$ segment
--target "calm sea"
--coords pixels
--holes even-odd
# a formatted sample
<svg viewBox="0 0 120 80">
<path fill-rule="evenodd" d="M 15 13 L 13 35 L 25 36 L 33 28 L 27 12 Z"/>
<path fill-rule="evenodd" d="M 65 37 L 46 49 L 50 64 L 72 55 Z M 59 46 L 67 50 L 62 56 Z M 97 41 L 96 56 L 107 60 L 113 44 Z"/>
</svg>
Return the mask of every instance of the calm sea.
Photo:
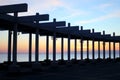
<svg viewBox="0 0 120 80">
<path fill-rule="evenodd" d="M 28 61 L 28 54 L 26 53 L 19 53 L 17 56 L 17 61 L 20 62 L 24 61 Z M 0 63 L 4 63 L 2 62 L 7 61 L 7 53 L 0 53 Z M 46 58 L 46 54 L 42 53 L 40 53 L 39 56 L 39 60 L 42 61 Z M 57 60 L 61 59 L 61 54 L 59 53 L 56 54 L 56 58 Z M 83 52 L 83 58 L 85 59 L 87 55 L 87 53 L 85 52 Z M 33 52 L 32 57 L 32 61 L 35 61 L 35 55 Z M 52 59 L 53 55 L 51 52 L 49 55 L 49 59 L 53 60 Z M 80 52 L 77 52 L 77 59 L 80 59 Z M 89 58 L 92 59 L 92 52 L 89 52 Z M 64 53 L 64 59 L 67 60 L 67 53 Z M 95 58 L 98 58 L 98 53 L 96 50 L 95 54 Z M 110 52 L 106 51 L 106 58 L 108 58 L 109 53 Z M 116 51 L 116 57 L 119 57 L 119 51 Z M 74 53 L 71 53 L 71 59 L 75 58 L 74 57 Z M 100 55 L 102 59 L 103 57 L 103 53 L 101 50 L 101 55 Z M 111 51 L 111 56 L 113 59 L 113 51 Z"/>
</svg>

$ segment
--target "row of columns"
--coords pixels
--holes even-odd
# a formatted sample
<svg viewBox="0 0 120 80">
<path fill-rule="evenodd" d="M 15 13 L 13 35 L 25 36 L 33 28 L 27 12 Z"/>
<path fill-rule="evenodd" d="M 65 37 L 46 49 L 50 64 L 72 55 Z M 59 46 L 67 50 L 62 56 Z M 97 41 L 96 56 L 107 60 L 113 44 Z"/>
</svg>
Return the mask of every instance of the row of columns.
<svg viewBox="0 0 120 80">
<path fill-rule="evenodd" d="M 36 34 L 35 41 L 36 39 L 35 44 L 35 62 L 37 63 L 39 60 L 39 30 L 36 29 Z M 16 50 L 17 52 L 17 46 L 14 50 L 15 42 L 16 44 L 17 42 L 17 38 L 14 38 L 16 36 L 14 32 L 13 38 L 13 43 L 14 41 L 13 46 L 13 62 L 16 63 L 17 61 L 17 54 Z M 8 34 L 9 34 L 8 39 L 8 61 L 11 61 L 11 33 L 13 32 L 9 31 Z M 32 60 L 32 33 L 29 33 L 29 62 L 33 61 Z M 49 57 L 49 37 L 47 34 L 46 39 L 46 58 L 48 61 Z M 63 61 L 64 57 L 64 39 L 62 36 L 61 41 L 61 58 Z M 54 43 L 53 48 L 53 61 L 56 61 L 56 38 L 53 39 L 54 42 L 53 45 Z M 74 39 L 75 43 L 74 41 L 74 58 L 77 59 L 77 39 Z M 81 56 L 81 60 L 83 60 L 83 41 L 82 38 L 80 41 L 81 45 L 80 44 L 81 49 L 81 53 L 80 51 Z M 95 55 L 94 51 L 95 47 L 94 48 L 95 43 L 94 45 L 94 39 L 92 42 L 92 57 L 93 61 L 95 59 Z M 68 61 L 70 61 L 70 37 L 68 36 L 69 37 L 68 40 Z M 113 59 L 117 58 L 116 57 L 115 48 L 115 42 L 113 42 Z M 87 57 L 89 60 L 89 40 L 87 40 L 87 45 L 86 43 L 87 47 L 87 51 L 86 54 L 87 52 Z M 105 41 L 103 41 L 103 59 L 105 59 Z M 98 41 L 98 58 L 100 58 L 100 41 Z M 111 42 L 109 42 L 109 58 L 111 58 Z M 119 44 L 119 57 L 120 55 L 120 42 Z M 55 37 L 55 34 L 54 35 Z M 16 39 L 16 42 L 15 41 Z"/>
<path fill-rule="evenodd" d="M 36 41 L 35 46 L 36 44 L 35 49 L 35 62 L 38 62 L 39 60 L 39 30 L 36 29 L 36 36 L 35 41 L 36 39 L 35 43 Z M 12 33 L 14 34 L 13 37 L 13 62 L 16 63 L 17 61 L 17 54 L 16 50 L 17 52 L 17 46 L 15 49 L 14 47 L 18 45 L 14 43 L 17 43 L 17 34 L 15 35 L 16 32 Z M 8 34 L 9 35 L 8 38 L 8 61 L 11 61 L 11 33 L 13 32 L 9 31 Z M 29 33 L 29 62 L 33 61 L 32 60 L 32 33 Z M 49 37 L 47 34 L 46 39 L 46 58 L 48 61 L 49 57 Z M 53 61 L 56 61 L 56 39 L 54 36 L 53 41 Z M 61 41 L 61 58 L 63 61 L 64 57 L 64 39 L 62 36 Z M 77 59 L 77 39 L 75 39 L 74 54 L 74 58 Z M 69 37 L 68 40 L 68 61 L 70 61 L 70 36 L 67 37 Z M 95 57 L 94 49 L 95 47 L 94 48 L 95 43 L 94 45 L 94 39 L 92 42 L 92 58 L 94 61 Z M 80 40 L 81 46 L 81 60 L 83 60 L 83 41 L 82 39 Z M 115 48 L 115 42 L 113 42 L 113 59 L 117 58 L 116 57 Z M 87 58 L 89 58 L 89 40 L 87 40 Z M 103 59 L 105 59 L 105 41 L 103 41 Z M 100 58 L 100 41 L 98 41 L 98 58 Z M 111 42 L 109 42 L 109 58 L 111 58 Z M 120 42 L 119 44 L 119 57 L 120 55 Z M 56 34 L 53 35 L 56 36 Z"/>
<path fill-rule="evenodd" d="M 14 26 L 13 35 L 13 63 L 16 64 L 17 60 L 17 22 Z M 35 62 L 38 63 L 39 59 L 39 29 L 36 29 L 35 40 Z M 12 33 L 9 29 L 8 34 L 8 61 L 11 61 L 11 33 Z M 53 35 L 53 62 L 57 61 L 56 60 L 56 32 L 54 32 Z M 33 61 L 32 60 L 32 33 L 29 33 L 29 62 Z M 47 34 L 46 39 L 46 58 L 48 61 L 49 57 L 49 37 Z M 64 59 L 64 39 L 65 38 L 61 37 L 61 59 Z M 71 38 L 69 33 L 68 38 L 68 61 L 70 61 L 70 56 L 71 58 L 70 53 L 70 40 Z M 93 38 L 92 43 L 92 57 L 93 61 L 95 58 L 95 48 L 94 44 L 95 46 L 94 42 L 95 42 Z M 80 41 L 81 45 L 80 44 L 81 48 L 81 53 L 80 51 L 81 55 L 81 60 L 83 60 L 83 40 L 82 37 Z M 77 59 L 77 39 L 75 39 L 75 48 L 74 46 L 75 50 L 74 54 L 75 54 L 74 58 Z M 117 58 L 116 57 L 115 48 L 115 42 L 113 42 L 113 59 Z M 89 58 L 89 40 L 87 40 L 87 58 Z M 105 41 L 103 41 L 103 59 L 105 59 Z M 100 41 L 98 41 L 98 58 L 100 58 Z M 111 42 L 109 42 L 109 58 L 111 58 Z M 119 44 L 119 58 L 120 56 L 120 42 Z M 68 24 L 68 27 L 70 27 L 70 24 Z M 105 35 L 105 32 L 103 32 L 103 35 Z M 17 14 L 14 15 L 17 17 Z M 94 29 L 93 32 L 94 34 Z M 115 37 L 115 32 L 114 35 Z"/>
</svg>

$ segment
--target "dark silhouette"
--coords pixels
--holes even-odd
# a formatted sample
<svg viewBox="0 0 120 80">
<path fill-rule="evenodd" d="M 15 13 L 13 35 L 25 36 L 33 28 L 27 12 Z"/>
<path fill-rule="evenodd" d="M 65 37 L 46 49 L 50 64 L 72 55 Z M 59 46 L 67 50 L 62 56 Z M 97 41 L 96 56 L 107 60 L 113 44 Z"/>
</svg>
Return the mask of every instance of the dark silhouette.
<svg viewBox="0 0 120 80">
<path fill-rule="evenodd" d="M 83 69 L 83 72 L 89 75 L 91 75 L 91 72 L 95 74 L 96 73 L 100 74 L 99 75 L 104 75 L 99 73 L 99 71 L 103 71 L 102 73 L 106 74 L 102 68 L 98 67 L 94 68 L 88 67 L 85 65 L 95 65 L 100 64 L 104 65 L 104 63 L 107 63 L 106 66 L 101 66 L 104 67 L 106 71 L 109 69 L 110 71 L 113 67 L 114 69 L 118 69 L 117 71 L 119 72 L 119 68 L 115 65 L 111 64 L 113 62 L 115 63 L 113 64 L 120 62 L 120 51 L 118 59 L 116 56 L 115 50 L 115 43 L 119 42 L 119 52 L 120 50 L 120 36 L 115 36 L 115 34 L 114 32 L 112 37 L 110 34 L 105 34 L 105 32 L 104 30 L 102 35 L 101 32 L 95 32 L 94 29 L 92 31 L 83 29 L 83 26 L 81 26 L 81 30 L 79 30 L 79 26 L 71 26 L 69 22 L 67 26 L 65 21 L 56 21 L 56 19 L 53 19 L 53 22 L 42 22 L 42 23 L 39 21 L 48 21 L 49 19 L 49 15 L 47 14 L 42 14 L 36 13 L 36 15 L 24 16 L 18 16 L 18 13 L 21 12 L 26 12 L 28 7 L 27 4 L 16 4 L 14 5 L 10 5 L 0 6 L 0 30 L 8 30 L 8 62 L 1 63 L 0 66 L 0 70 L 5 71 L 5 75 L 10 73 L 10 74 L 16 78 L 20 77 L 18 76 L 24 76 L 21 74 L 35 74 L 43 71 L 45 72 L 49 72 L 58 73 L 55 75 L 61 79 L 63 79 L 64 78 L 59 76 L 60 73 L 63 77 L 62 72 L 67 71 L 70 73 L 74 72 L 74 70 L 79 74 L 79 79 L 83 79 L 82 72 L 81 70 Z M 17 62 L 17 34 L 18 32 L 22 32 L 24 34 L 29 34 L 29 61 L 27 62 Z M 46 59 L 43 61 L 39 61 L 39 35 L 44 36 L 46 36 Z M 61 38 L 61 59 L 57 61 L 56 58 L 56 40 L 57 38 Z M 53 38 L 53 60 L 50 60 L 49 57 L 49 36 L 52 36 Z M 64 60 L 64 38 L 67 38 L 68 40 L 68 53 L 67 60 Z M 33 63 L 32 60 L 32 34 L 35 34 L 35 60 Z M 70 50 L 71 44 L 70 40 L 73 39 L 75 40 L 75 48 L 74 57 L 75 58 L 71 59 L 71 55 Z M 87 40 L 87 58 L 85 59 L 83 59 L 83 46 L 85 40 Z M 81 60 L 77 59 L 77 40 L 80 40 L 80 45 L 81 49 L 80 54 L 81 54 L 80 59 Z M 105 54 L 105 43 L 108 42 L 109 42 L 109 58 L 106 58 Z M 92 59 L 89 59 L 89 40 L 92 40 Z M 94 42 L 97 41 L 98 41 L 98 59 L 95 59 L 95 49 Z M 103 43 L 103 59 L 100 58 L 100 44 L 101 40 Z M 13 30 L 13 56 L 11 59 L 11 36 Z M 113 60 L 111 57 L 111 42 L 113 42 Z M 14 15 L 12 16 L 6 13 L 13 13 Z M 97 79 L 100 77 L 97 75 L 96 74 L 97 78 L 95 79 Z M 107 68 L 112 65 L 112 68 Z M 75 64 L 78 64 L 78 66 L 75 66 Z M 62 65 L 63 69 L 60 68 Z M 87 68 L 88 72 L 85 71 Z M 120 64 L 116 64 L 119 66 L 120 66 Z M 116 75 L 114 74 L 113 76 L 115 77 Z M 3 79 L 6 77 L 1 78 Z M 7 69 L 8 71 L 8 72 L 6 71 Z M 70 78 L 72 77 L 70 76 L 69 76 Z M 110 61 L 111 63 L 109 64 Z M 71 70 L 72 72 L 69 71 Z M 80 78 L 81 77 L 82 75 L 82 78 Z"/>
</svg>

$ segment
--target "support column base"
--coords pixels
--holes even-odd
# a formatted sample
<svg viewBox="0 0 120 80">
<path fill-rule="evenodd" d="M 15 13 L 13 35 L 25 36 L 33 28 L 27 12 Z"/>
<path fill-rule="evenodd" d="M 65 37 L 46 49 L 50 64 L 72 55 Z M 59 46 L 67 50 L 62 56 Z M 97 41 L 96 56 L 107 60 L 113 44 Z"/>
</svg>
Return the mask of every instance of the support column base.
<svg viewBox="0 0 120 80">
<path fill-rule="evenodd" d="M 8 66 L 8 71 L 11 73 L 16 73 L 20 72 L 20 66 L 16 64 L 10 64 L 12 65 Z"/>
<path fill-rule="evenodd" d="M 33 63 L 32 66 L 32 70 L 35 71 L 42 71 L 42 68 L 40 63 Z"/>
</svg>

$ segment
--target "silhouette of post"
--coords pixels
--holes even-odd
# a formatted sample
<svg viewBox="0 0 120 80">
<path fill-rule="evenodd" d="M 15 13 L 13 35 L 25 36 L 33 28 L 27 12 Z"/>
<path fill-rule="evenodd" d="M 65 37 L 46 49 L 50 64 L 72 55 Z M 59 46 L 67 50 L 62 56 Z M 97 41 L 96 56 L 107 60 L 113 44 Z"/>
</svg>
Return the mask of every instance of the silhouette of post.
<svg viewBox="0 0 120 80">
<path fill-rule="evenodd" d="M 35 62 L 38 63 L 39 59 L 39 29 L 36 29 L 35 40 Z"/>
<path fill-rule="evenodd" d="M 103 39 L 103 59 L 105 59 L 105 41 Z M 103 35 L 105 35 L 105 31 L 103 31 Z"/>
<path fill-rule="evenodd" d="M 61 41 L 61 58 L 63 61 L 64 57 L 64 45 L 63 47 L 64 43 L 64 38 L 62 36 Z"/>
<path fill-rule="evenodd" d="M 81 60 L 83 60 L 83 39 L 81 37 L 81 42 L 80 40 L 81 46 Z M 81 30 L 83 30 L 83 26 L 81 26 Z"/>
<path fill-rule="evenodd" d="M 100 60 L 100 41 L 98 41 L 98 57 Z"/>
<path fill-rule="evenodd" d="M 120 41 L 119 43 L 119 59 L 120 57 Z"/>
<path fill-rule="evenodd" d="M 75 37 L 75 47 L 74 45 L 75 51 L 75 60 L 77 60 L 77 39 Z"/>
<path fill-rule="evenodd" d="M 70 61 L 70 33 L 68 31 L 68 61 Z M 68 23 L 68 28 L 70 28 L 70 23 Z"/>
<path fill-rule="evenodd" d="M 57 61 L 56 60 L 56 30 L 54 30 L 53 37 L 53 62 Z M 56 21 L 56 19 L 53 19 L 54 24 Z M 56 28 L 55 27 L 55 29 L 56 29 Z"/>
<path fill-rule="evenodd" d="M 32 60 L 32 33 L 29 33 L 29 62 L 33 61 Z"/>
<path fill-rule="evenodd" d="M 16 12 L 14 13 L 15 21 L 16 21 L 14 25 L 13 34 L 13 64 L 16 64 L 17 62 L 17 22 L 18 12 Z"/>
<path fill-rule="evenodd" d="M 113 41 L 113 58 L 114 60 L 116 56 L 115 51 L 115 41 Z M 115 33 L 113 33 L 113 37 L 115 37 Z"/>
<path fill-rule="evenodd" d="M 49 36 L 47 34 L 46 39 L 46 60 L 50 59 L 49 58 Z"/>
<path fill-rule="evenodd" d="M 92 57 L 94 61 L 95 58 L 94 47 L 94 38 L 92 41 L 92 55 L 93 53 Z M 94 29 L 92 29 L 92 33 L 94 33 Z"/>
<path fill-rule="evenodd" d="M 39 30 L 40 29 L 36 28 L 35 37 L 35 63 L 38 63 L 39 59 Z M 36 24 L 39 24 L 39 21 L 37 19 Z M 36 13 L 36 15 L 39 15 L 39 13 Z"/>
<path fill-rule="evenodd" d="M 87 40 L 87 59 L 89 59 L 89 40 Z"/>
<path fill-rule="evenodd" d="M 80 44 L 81 42 L 81 60 L 83 60 L 83 40 L 82 38 Z"/>
<path fill-rule="evenodd" d="M 111 60 L 111 42 L 109 42 L 109 57 Z"/>
<path fill-rule="evenodd" d="M 8 62 L 11 62 L 11 39 L 12 31 L 9 30 L 8 33 Z"/>
</svg>

